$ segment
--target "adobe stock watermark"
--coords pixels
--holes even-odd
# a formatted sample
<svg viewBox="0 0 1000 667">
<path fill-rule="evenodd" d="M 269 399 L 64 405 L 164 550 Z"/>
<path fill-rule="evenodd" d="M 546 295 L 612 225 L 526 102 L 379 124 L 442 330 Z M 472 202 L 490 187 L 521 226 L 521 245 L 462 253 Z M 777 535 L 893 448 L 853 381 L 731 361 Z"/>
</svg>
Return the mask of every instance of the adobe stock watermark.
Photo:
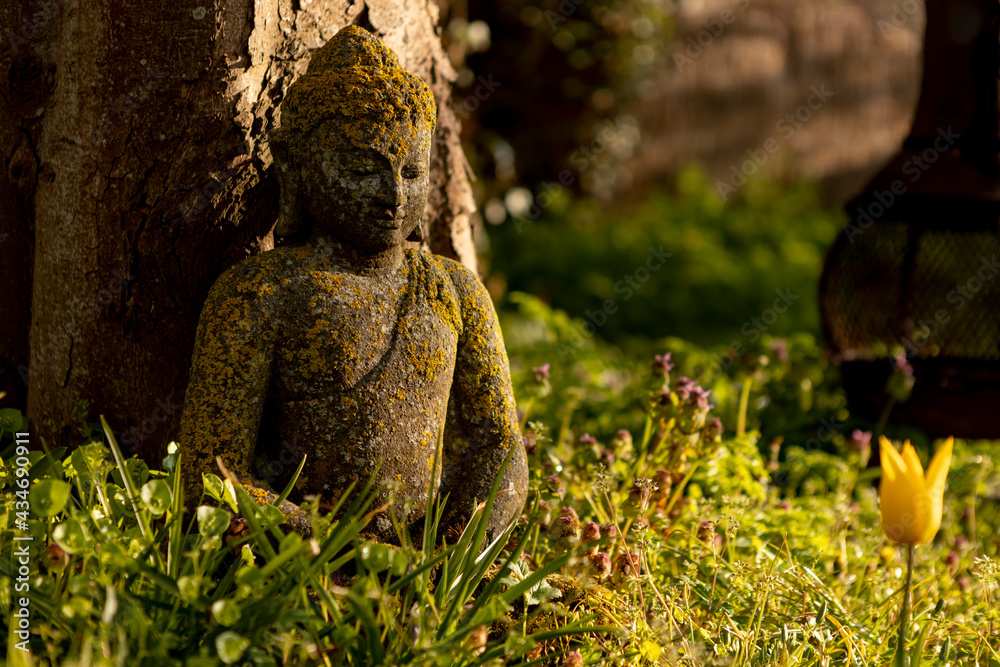
<svg viewBox="0 0 1000 667">
<path fill-rule="evenodd" d="M 586 0 L 562 0 L 556 9 L 559 11 L 545 10 L 544 15 L 552 31 L 554 31 L 563 23 L 569 19 Z"/>
<path fill-rule="evenodd" d="M 907 354 L 917 356 L 932 338 L 939 334 L 944 326 L 951 320 L 952 314 L 962 310 L 983 288 L 985 284 L 993 280 L 1000 271 L 1000 261 L 995 253 L 991 258 L 982 256 L 977 270 L 967 280 L 956 283 L 954 288 L 947 293 L 946 300 L 953 308 L 938 308 L 930 318 L 916 320 L 914 331 L 908 336 L 903 336 L 900 342 Z"/>
<path fill-rule="evenodd" d="M 723 9 L 716 18 L 705 19 L 702 23 L 703 29 L 696 35 L 687 37 L 684 48 L 675 49 L 672 53 L 672 58 L 679 71 L 683 71 L 685 67 L 691 64 L 703 54 L 737 17 L 737 13 L 746 10 L 750 4 L 750 0 L 729 0 L 736 8 L 735 12 L 732 8 Z"/>
<path fill-rule="evenodd" d="M 597 331 L 607 323 L 610 317 L 619 311 L 619 303 L 617 297 L 605 300 L 597 309 L 585 311 L 586 321 L 580 325 L 579 330 L 571 328 L 574 334 L 569 343 L 558 342 L 556 346 L 561 361 L 565 361 L 568 356 L 581 349 L 584 340 L 595 335 Z M 673 257 L 673 253 L 665 252 L 662 244 L 657 248 L 650 246 L 645 262 L 616 282 L 614 286 L 614 294 L 621 295 L 621 302 L 627 302 L 648 282 L 654 273 L 662 268 L 666 260 Z"/>
<path fill-rule="evenodd" d="M 764 141 L 760 148 L 747 150 L 747 159 L 738 165 L 734 164 L 730 166 L 730 176 L 728 181 L 716 181 L 716 188 L 720 198 L 725 201 L 740 188 L 768 161 L 770 157 L 781 149 L 782 144 L 774 135 Z M 775 123 L 775 129 L 785 141 L 791 139 L 798 130 L 812 119 L 814 114 L 834 95 L 833 91 L 828 90 L 824 84 L 810 86 L 810 94 L 804 103 L 791 112 L 787 113 Z"/>
<path fill-rule="evenodd" d="M 478 84 L 471 95 L 464 97 L 459 104 L 454 105 L 454 109 L 457 115 L 464 119 L 466 119 L 479 108 L 480 104 L 491 96 L 497 89 L 503 85 L 502 82 L 495 81 L 492 74 L 485 76 L 478 76 L 477 79 Z"/>
<path fill-rule="evenodd" d="M 896 3 L 892 5 L 892 11 L 888 19 L 880 19 L 875 23 L 883 39 L 891 33 L 901 28 L 920 12 L 925 3 L 914 0 L 905 0 L 901 3 Z"/>
<path fill-rule="evenodd" d="M 762 311 L 759 316 L 752 317 L 741 326 L 740 333 L 751 344 L 755 344 L 768 329 L 801 297 L 792 292 L 790 288 L 775 290 L 776 297 L 771 306 Z M 711 365 L 702 372 L 697 382 L 702 386 L 707 386 L 714 378 L 728 370 L 747 350 L 741 339 L 732 342 L 722 354 L 718 353 L 713 353 Z"/>
<path fill-rule="evenodd" d="M 578 146 L 570 156 L 569 160 L 579 173 L 585 172 L 598 157 L 607 152 L 619 141 L 625 140 L 626 135 L 638 133 L 638 124 L 633 117 L 619 115 L 613 120 L 606 120 L 592 141 L 586 145 Z M 522 212 L 510 211 L 517 232 L 522 233 L 524 227 L 534 223 L 564 189 L 574 184 L 577 178 L 568 168 L 559 173 L 556 181 L 544 181 L 540 186 L 541 191 Z"/>
<path fill-rule="evenodd" d="M 30 509 L 29 448 L 29 432 L 16 432 L 15 437 L 15 444 L 13 476 L 12 484 L 15 488 L 14 537 L 14 545 L 11 561 L 16 568 L 11 599 L 11 631 L 20 641 L 12 643 L 17 650 L 29 652 L 30 624 L 31 615 L 29 594 L 31 589 L 31 566 L 34 561 L 31 554 L 30 543 L 34 540 L 29 531 Z"/>
<path fill-rule="evenodd" d="M 874 191 L 873 196 L 875 200 L 868 203 L 866 207 L 859 206 L 852 220 L 845 224 L 844 229 L 851 244 L 867 230 L 895 204 L 896 198 L 906 193 L 908 186 L 907 182 L 900 178 L 894 180 L 886 191 Z M 938 135 L 931 146 L 925 149 L 919 154 L 912 157 L 903 164 L 901 170 L 903 174 L 909 176 L 909 184 L 915 183 L 939 159 L 940 155 L 953 147 L 961 135 L 953 132 L 951 126 L 946 129 L 938 128 Z"/>
</svg>

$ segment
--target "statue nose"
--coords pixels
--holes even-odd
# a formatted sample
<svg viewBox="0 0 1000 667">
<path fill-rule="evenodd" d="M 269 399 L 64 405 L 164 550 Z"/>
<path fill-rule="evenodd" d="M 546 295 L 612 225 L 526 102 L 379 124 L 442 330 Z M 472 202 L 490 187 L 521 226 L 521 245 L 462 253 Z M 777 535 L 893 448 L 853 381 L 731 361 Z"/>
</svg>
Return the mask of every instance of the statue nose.
<svg viewBox="0 0 1000 667">
<path fill-rule="evenodd" d="M 378 199 L 379 203 L 387 207 L 395 209 L 403 207 L 407 202 L 407 197 L 404 191 L 402 179 L 398 178 L 387 178 L 383 180 L 383 186 L 378 194 Z"/>
</svg>

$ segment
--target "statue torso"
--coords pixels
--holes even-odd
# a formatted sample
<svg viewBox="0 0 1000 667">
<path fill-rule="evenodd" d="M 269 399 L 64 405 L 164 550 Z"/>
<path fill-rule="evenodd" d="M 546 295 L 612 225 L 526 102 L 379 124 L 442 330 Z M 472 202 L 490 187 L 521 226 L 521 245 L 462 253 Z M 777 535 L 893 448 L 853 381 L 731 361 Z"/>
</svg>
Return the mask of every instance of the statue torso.
<svg viewBox="0 0 1000 667">
<path fill-rule="evenodd" d="M 343 489 L 353 481 L 363 486 L 380 459 L 385 459 L 379 477 L 397 481 L 405 492 L 419 502 L 430 480 L 431 466 L 445 420 L 461 324 L 457 294 L 439 258 L 407 250 L 402 266 L 390 276 L 364 276 L 349 272 L 313 254 L 296 260 L 282 277 L 278 297 L 279 322 L 269 386 L 256 453 L 261 472 L 280 490 L 305 452 L 309 458 L 296 487 L 296 495 L 317 493 L 331 503 L 334 490 Z M 413 461 L 426 461 L 426 466 L 413 467 Z"/>
</svg>

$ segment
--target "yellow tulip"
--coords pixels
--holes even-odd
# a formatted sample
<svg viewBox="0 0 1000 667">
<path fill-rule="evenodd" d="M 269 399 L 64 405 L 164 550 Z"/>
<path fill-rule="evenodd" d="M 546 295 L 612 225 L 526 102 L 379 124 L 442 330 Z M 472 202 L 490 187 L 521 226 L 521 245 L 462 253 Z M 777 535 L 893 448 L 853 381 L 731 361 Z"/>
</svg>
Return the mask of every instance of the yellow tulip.
<svg viewBox="0 0 1000 667">
<path fill-rule="evenodd" d="M 948 438 L 940 449 L 934 455 L 928 467 L 926 477 L 921 463 L 911 443 L 905 440 L 901 455 L 883 435 L 879 440 L 882 471 L 880 490 L 880 500 L 883 529 L 889 538 L 899 543 L 911 545 L 930 542 L 939 530 L 942 517 L 943 495 L 952 455 L 953 438 Z"/>
</svg>

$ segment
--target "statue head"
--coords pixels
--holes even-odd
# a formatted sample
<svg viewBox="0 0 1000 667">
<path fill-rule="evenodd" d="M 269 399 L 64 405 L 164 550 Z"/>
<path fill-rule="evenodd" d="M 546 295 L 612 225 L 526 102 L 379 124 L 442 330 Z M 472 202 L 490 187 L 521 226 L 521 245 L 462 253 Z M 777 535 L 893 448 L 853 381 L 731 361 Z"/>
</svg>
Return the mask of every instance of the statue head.
<svg viewBox="0 0 1000 667">
<path fill-rule="evenodd" d="M 421 220 L 427 198 L 431 141 L 436 121 L 436 103 L 425 82 L 401 68 L 396 54 L 364 29 L 353 25 L 344 28 L 313 55 L 306 73 L 291 85 L 282 104 L 281 128 L 272 136 L 271 144 L 281 188 L 281 212 L 278 233 L 288 233 L 308 224 L 313 234 L 328 235 L 363 252 L 379 252 L 408 240 L 422 240 Z"/>
</svg>

